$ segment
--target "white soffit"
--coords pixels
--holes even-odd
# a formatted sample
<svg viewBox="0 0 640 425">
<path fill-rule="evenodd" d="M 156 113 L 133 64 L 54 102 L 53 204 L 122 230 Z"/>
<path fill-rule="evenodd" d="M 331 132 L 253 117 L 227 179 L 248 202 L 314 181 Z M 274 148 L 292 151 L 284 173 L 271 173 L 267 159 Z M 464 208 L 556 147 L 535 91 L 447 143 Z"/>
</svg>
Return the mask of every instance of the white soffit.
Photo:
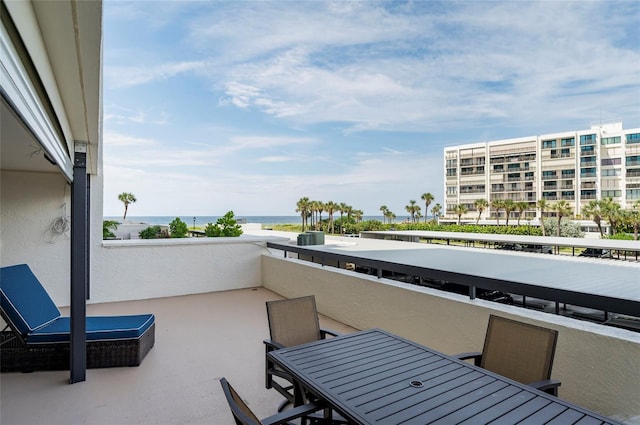
<svg viewBox="0 0 640 425">
<path fill-rule="evenodd" d="M 74 141 L 88 142 L 87 163 L 87 171 L 94 174 L 98 172 L 101 148 L 102 108 L 102 1 L 87 1 L 64 0 L 28 2 L 16 1 L 5 2 L 41 81 L 63 133 L 64 140 L 58 140 L 68 159 L 72 169 L 73 159 Z M 42 145 L 49 153 L 49 146 Z M 50 156 L 60 164 L 57 157 Z M 68 178 L 67 170 L 61 166 Z"/>
<path fill-rule="evenodd" d="M 73 171 L 73 164 L 65 145 L 64 141 L 60 139 L 45 109 L 12 41 L 6 28 L 0 23 L 0 88 L 3 95 L 36 138 L 48 155 L 58 166 L 68 180 L 72 181 Z"/>
<path fill-rule="evenodd" d="M 86 142 L 88 146 L 87 159 L 88 172 L 97 173 L 98 156 L 102 115 L 101 104 L 102 42 L 102 1 L 81 1 L 71 0 L 54 2 L 40 1 L 33 3 L 33 8 L 39 24 L 48 56 L 67 119 L 73 136 L 70 140 Z M 73 152 L 73 145 L 69 148 Z"/>
</svg>

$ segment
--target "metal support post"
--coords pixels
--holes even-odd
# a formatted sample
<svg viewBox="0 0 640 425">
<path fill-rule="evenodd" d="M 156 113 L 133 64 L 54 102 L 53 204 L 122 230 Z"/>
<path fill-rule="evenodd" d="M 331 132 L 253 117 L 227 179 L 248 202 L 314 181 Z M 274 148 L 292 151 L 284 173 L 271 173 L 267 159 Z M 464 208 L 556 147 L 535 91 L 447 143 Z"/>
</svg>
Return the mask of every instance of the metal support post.
<svg viewBox="0 0 640 425">
<path fill-rule="evenodd" d="M 71 273 L 70 326 L 70 384 L 86 381 L 86 303 L 88 267 L 88 192 L 86 166 L 87 143 L 75 142 L 75 149 L 72 188 L 71 193 Z"/>
</svg>

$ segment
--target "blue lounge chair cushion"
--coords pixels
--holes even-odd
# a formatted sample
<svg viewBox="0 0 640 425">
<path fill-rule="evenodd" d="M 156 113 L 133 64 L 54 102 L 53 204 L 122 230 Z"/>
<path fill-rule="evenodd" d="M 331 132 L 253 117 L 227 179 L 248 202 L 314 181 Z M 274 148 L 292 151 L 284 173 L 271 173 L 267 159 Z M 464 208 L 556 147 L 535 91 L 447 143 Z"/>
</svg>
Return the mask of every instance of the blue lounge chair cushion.
<svg viewBox="0 0 640 425">
<path fill-rule="evenodd" d="M 26 263 L 14 266 L 4 267 L 0 270 L 0 306 L 14 328 L 24 336 L 41 327 L 53 322 L 62 315 L 46 291 Z"/>
<path fill-rule="evenodd" d="M 141 315 L 117 316 L 91 316 L 86 318 L 86 341 L 93 341 L 120 340 L 132 339 L 136 339 L 143 335 L 154 323 L 155 318 L 153 314 L 143 314 Z M 70 318 L 66 317 L 61 317 L 53 322 L 38 329 L 26 337 L 26 342 L 30 344 L 45 343 L 70 342 Z"/>
</svg>

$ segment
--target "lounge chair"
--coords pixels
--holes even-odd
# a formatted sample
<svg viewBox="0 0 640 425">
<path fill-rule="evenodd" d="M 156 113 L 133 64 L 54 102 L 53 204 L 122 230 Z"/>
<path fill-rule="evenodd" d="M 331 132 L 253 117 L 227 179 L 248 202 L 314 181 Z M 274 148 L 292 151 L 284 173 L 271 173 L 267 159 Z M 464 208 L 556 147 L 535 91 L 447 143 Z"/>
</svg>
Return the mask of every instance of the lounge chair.
<svg viewBox="0 0 640 425">
<path fill-rule="evenodd" d="M 304 419 L 310 414 L 323 409 L 323 407 L 312 403 L 302 405 L 268 417 L 261 420 L 256 416 L 224 377 L 219 380 L 235 421 L 237 425 L 268 425 L 287 424 L 294 419 L 303 418 L 302 424 L 306 422 Z M 315 420 L 311 419 L 312 423 L 315 423 Z"/>
<path fill-rule="evenodd" d="M 534 325 L 525 323 L 494 315 L 490 315 L 482 353 L 476 352 L 459 354 L 453 357 L 463 360 L 473 359 L 475 365 L 556 396 L 560 385 L 560 381 L 550 379 L 558 333 L 557 331 Z"/>
<path fill-rule="evenodd" d="M 271 339 L 264 341 L 267 354 L 271 351 L 286 347 L 298 345 L 326 338 L 327 335 L 338 336 L 338 332 L 320 328 L 317 310 L 314 296 L 303 297 L 266 302 L 267 313 Z M 280 411 L 288 404 L 295 402 L 295 388 L 292 378 L 285 372 L 276 367 L 267 356 L 266 361 L 266 378 L 265 387 L 275 389 L 286 398 L 277 410 Z M 287 383 L 283 385 L 273 378 L 278 377 L 284 379 Z"/>
<path fill-rule="evenodd" d="M 61 316 L 60 312 L 42 285 L 26 264 L 1 268 L 0 273 L 0 313 L 6 325 L 0 335 L 1 365 L 2 372 L 17 371 L 29 372 L 39 370 L 64 370 L 70 368 L 70 318 Z M 155 343 L 155 319 L 153 314 L 126 316 L 91 316 L 86 318 L 87 368 L 138 366 Z"/>
</svg>

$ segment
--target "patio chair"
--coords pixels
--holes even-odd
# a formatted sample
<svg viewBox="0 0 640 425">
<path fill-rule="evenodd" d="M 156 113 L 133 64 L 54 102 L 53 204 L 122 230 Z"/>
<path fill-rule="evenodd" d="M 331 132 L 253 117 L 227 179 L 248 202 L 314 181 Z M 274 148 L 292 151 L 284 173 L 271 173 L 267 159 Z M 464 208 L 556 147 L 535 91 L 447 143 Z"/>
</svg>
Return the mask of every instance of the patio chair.
<svg viewBox="0 0 640 425">
<path fill-rule="evenodd" d="M 271 339 L 264 340 L 266 353 L 278 349 L 302 344 L 326 338 L 327 335 L 338 336 L 338 332 L 320 328 L 317 310 L 314 295 L 304 297 L 272 301 L 266 303 L 270 334 Z M 296 390 L 292 378 L 285 372 L 275 366 L 267 357 L 266 362 L 266 378 L 265 387 L 275 389 L 286 398 L 277 410 L 281 412 L 287 404 L 295 403 Z M 273 378 L 278 377 L 286 381 L 284 385 Z"/>
<path fill-rule="evenodd" d="M 18 371 L 29 372 L 40 370 L 64 370 L 70 368 L 70 317 L 63 317 L 45 289 L 27 264 L 0 268 L 0 314 L 6 325 L 0 334 L 1 366 L 2 372 Z M 87 368 L 138 366 L 155 343 L 155 319 L 153 314 L 124 316 L 90 316 L 86 318 L 86 334 Z"/>
<path fill-rule="evenodd" d="M 323 409 L 323 407 L 312 403 L 302 405 L 268 417 L 261 420 L 256 416 L 224 377 L 219 380 L 235 421 L 236 425 L 267 425 L 288 424 L 295 419 L 301 418 L 304 424 L 308 415 Z M 317 423 L 314 419 L 311 423 Z"/>
<path fill-rule="evenodd" d="M 490 315 L 482 353 L 464 353 L 453 356 L 461 360 L 474 359 L 475 365 L 556 396 L 560 385 L 560 381 L 550 379 L 558 333 L 557 331 L 530 324 L 524 323 L 498 316 Z"/>
</svg>

